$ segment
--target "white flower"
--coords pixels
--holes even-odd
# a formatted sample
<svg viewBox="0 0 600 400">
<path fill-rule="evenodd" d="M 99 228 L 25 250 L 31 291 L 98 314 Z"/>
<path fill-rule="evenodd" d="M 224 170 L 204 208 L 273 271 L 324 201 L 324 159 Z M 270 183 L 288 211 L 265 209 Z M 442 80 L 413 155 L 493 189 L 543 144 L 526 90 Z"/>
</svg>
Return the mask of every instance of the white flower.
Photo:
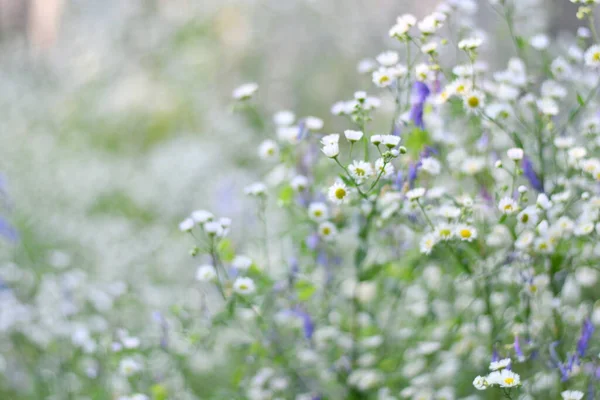
<svg viewBox="0 0 600 400">
<path fill-rule="evenodd" d="M 431 175 L 439 175 L 441 171 L 441 166 L 440 162 L 436 159 L 432 157 L 426 157 L 421 160 L 421 169 Z"/>
<path fill-rule="evenodd" d="M 485 97 L 483 93 L 476 90 L 474 90 L 467 93 L 463 96 L 463 101 L 464 107 L 467 112 L 472 113 L 483 108 L 485 105 Z"/>
<path fill-rule="evenodd" d="M 420 249 L 421 253 L 428 255 L 430 254 L 434 247 L 437 243 L 438 239 L 437 235 L 433 233 L 429 233 L 425 235 L 421 238 L 420 245 Z"/>
<path fill-rule="evenodd" d="M 552 206 L 553 204 L 549 199 L 546 194 L 542 193 L 540 193 L 537 198 L 536 202 L 537 206 L 544 210 L 549 210 Z"/>
<path fill-rule="evenodd" d="M 455 229 L 455 236 L 462 240 L 463 241 L 467 241 L 469 242 L 477 238 L 477 230 L 473 227 L 469 225 L 465 224 L 459 224 Z"/>
<path fill-rule="evenodd" d="M 322 151 L 327 157 L 331 158 L 336 158 L 339 154 L 339 145 L 336 143 L 332 144 L 325 145 L 322 149 Z"/>
<path fill-rule="evenodd" d="M 461 213 L 461 210 L 457 207 L 445 205 L 442 205 L 438 210 L 437 214 L 441 217 L 449 219 L 455 219 L 459 217 Z"/>
<path fill-rule="evenodd" d="M 409 190 L 406 194 L 406 198 L 411 201 L 416 200 L 424 196 L 425 192 L 425 188 L 419 187 L 420 188 L 416 188 Z"/>
<path fill-rule="evenodd" d="M 487 380 L 491 385 L 498 385 L 503 388 L 510 388 L 515 387 L 520 385 L 520 376 L 512 371 L 505 369 L 499 371 L 494 371 L 488 375 Z"/>
<path fill-rule="evenodd" d="M 390 29 L 389 34 L 390 37 L 395 37 L 399 39 L 404 39 L 409 31 L 411 27 L 413 27 L 416 23 L 416 17 L 410 14 L 405 14 L 398 17 L 395 25 Z"/>
<path fill-rule="evenodd" d="M 479 376 L 478 376 L 474 379 L 473 384 L 473 386 L 478 390 L 485 390 L 487 389 L 489 385 L 485 377 Z"/>
<path fill-rule="evenodd" d="M 274 114 L 273 119 L 274 123 L 278 126 L 290 126 L 295 120 L 295 115 L 293 112 L 286 110 L 282 110 Z"/>
<path fill-rule="evenodd" d="M 315 117 L 311 116 L 307 116 L 309 117 L 304 118 L 304 123 L 306 128 L 312 131 L 318 131 L 322 129 L 324 125 L 324 123 L 322 119 Z"/>
<path fill-rule="evenodd" d="M 474 175 L 481 171 L 485 166 L 485 160 L 481 157 L 467 157 L 462 163 L 461 167 L 461 171 L 469 175 Z"/>
<path fill-rule="evenodd" d="M 376 57 L 377 62 L 383 66 L 386 67 L 390 67 L 398 63 L 399 59 L 399 56 L 397 52 L 393 51 L 388 51 L 380 54 Z"/>
<path fill-rule="evenodd" d="M 507 367 L 511 364 L 511 359 L 509 358 L 505 358 L 507 359 L 503 359 L 496 361 L 494 361 L 490 363 L 489 368 L 490 370 L 495 371 L 503 369 Z"/>
<path fill-rule="evenodd" d="M 431 71 L 429 65 L 422 63 L 415 66 L 415 75 L 416 79 L 420 81 L 424 81 L 428 78 Z"/>
<path fill-rule="evenodd" d="M 191 218 L 186 218 L 186 219 L 179 223 L 179 227 L 180 231 L 184 232 L 188 232 L 192 230 L 195 225 L 195 221 Z"/>
<path fill-rule="evenodd" d="M 537 106 L 540 112 L 541 112 L 546 115 L 551 116 L 556 116 L 559 112 L 559 107 L 557 102 L 553 99 L 548 97 L 544 97 L 544 98 L 538 100 L 537 102 Z"/>
<path fill-rule="evenodd" d="M 252 184 L 247 186 L 244 190 L 245 194 L 253 196 L 260 196 L 265 194 L 267 189 L 266 185 L 264 183 L 260 182 L 256 182 Z"/>
<path fill-rule="evenodd" d="M 141 366 L 138 362 L 131 358 L 125 358 L 120 361 L 119 366 L 119 371 L 123 376 L 128 377 L 133 375 L 137 373 L 141 370 Z"/>
<path fill-rule="evenodd" d="M 194 221 L 195 223 L 200 224 L 200 225 L 205 223 L 214 219 L 214 215 L 210 212 L 206 210 L 197 210 L 191 213 L 191 217 Z"/>
<path fill-rule="evenodd" d="M 523 149 L 519 148 L 512 148 L 507 151 L 507 155 L 511 160 L 515 161 L 519 161 L 523 158 L 524 154 L 524 153 Z"/>
<path fill-rule="evenodd" d="M 483 39 L 477 37 L 475 38 L 469 38 L 461 40 L 458 44 L 459 49 L 464 50 L 472 50 L 476 49 L 481 46 L 482 42 L 483 44 Z"/>
<path fill-rule="evenodd" d="M 539 220 L 539 216 L 537 208 L 534 206 L 528 206 L 518 214 L 517 219 L 519 224 L 524 226 L 535 227 Z"/>
<path fill-rule="evenodd" d="M 360 61 L 359 62 L 357 66 L 357 72 L 361 74 L 371 73 L 373 71 L 377 68 L 377 64 L 371 59 L 364 59 Z"/>
<path fill-rule="evenodd" d="M 212 281 L 217 277 L 217 273 L 215 269 L 212 265 L 202 265 L 197 268 L 196 275 L 196 280 L 203 282 L 208 282 Z"/>
<path fill-rule="evenodd" d="M 221 223 L 214 221 L 210 221 L 206 223 L 205 223 L 203 227 L 205 232 L 209 235 L 214 236 L 220 237 L 224 235 L 225 231 Z"/>
<path fill-rule="evenodd" d="M 253 294 L 256 290 L 254 281 L 250 278 L 246 277 L 237 277 L 233 285 L 233 289 L 236 293 L 244 295 Z"/>
<path fill-rule="evenodd" d="M 504 214 L 508 215 L 512 214 L 517 211 L 518 211 L 519 207 L 517 202 L 510 197 L 503 197 L 499 202 L 498 209 Z"/>
<path fill-rule="evenodd" d="M 446 241 L 451 239 L 454 235 L 454 229 L 450 225 L 445 223 L 441 223 L 435 227 L 435 232 L 439 239 L 442 240 Z"/>
<path fill-rule="evenodd" d="M 563 399 L 564 400 L 579 400 L 583 399 L 584 395 L 584 393 L 580 391 L 575 391 L 567 390 L 567 391 L 560 392 Z"/>
<path fill-rule="evenodd" d="M 596 44 L 587 49 L 584 55 L 585 62 L 587 66 L 591 67 L 596 68 L 600 67 L 600 45 Z"/>
<path fill-rule="evenodd" d="M 363 136 L 363 132 L 361 131 L 347 130 L 345 130 L 344 133 L 345 136 L 348 141 L 352 143 L 355 142 L 359 141 Z"/>
<path fill-rule="evenodd" d="M 291 180 L 290 185 L 295 191 L 300 192 L 306 189 L 308 185 L 308 178 L 302 175 L 297 175 Z"/>
<path fill-rule="evenodd" d="M 355 160 L 352 164 L 348 166 L 348 170 L 350 174 L 355 180 L 357 183 L 361 183 L 365 180 L 371 177 L 374 173 L 371 164 L 365 161 L 359 161 Z"/>
<path fill-rule="evenodd" d="M 372 135 L 370 138 L 371 143 L 377 146 L 382 143 L 383 137 L 383 135 Z"/>
<path fill-rule="evenodd" d="M 385 163 L 385 162 L 383 158 L 378 158 L 375 163 L 376 176 L 377 175 L 382 174 L 382 177 L 386 178 L 392 176 L 394 173 L 394 166 L 390 163 Z"/>
<path fill-rule="evenodd" d="M 382 88 L 390 86 L 395 78 L 393 72 L 390 68 L 381 67 L 377 70 L 373 72 L 372 77 L 373 83 L 377 86 Z"/>
<path fill-rule="evenodd" d="M 309 205 L 308 213 L 310 218 L 315 221 L 320 222 L 328 219 L 329 215 L 327 207 L 325 203 L 319 202 L 314 202 Z"/>
<path fill-rule="evenodd" d="M 277 156 L 278 154 L 278 150 L 279 150 L 276 142 L 272 140 L 269 139 L 262 142 L 259 147 L 259 157 L 262 159 L 271 159 Z"/>
<path fill-rule="evenodd" d="M 401 139 L 399 136 L 391 135 L 381 135 L 381 140 L 382 144 L 391 149 L 395 147 L 400 143 Z"/>
<path fill-rule="evenodd" d="M 328 196 L 331 201 L 336 204 L 343 204 L 347 200 L 349 192 L 347 186 L 342 182 L 337 182 L 329 188 L 328 192 Z"/>
<path fill-rule="evenodd" d="M 232 95 L 235 100 L 246 100 L 251 98 L 258 89 L 258 84 L 254 83 L 247 83 L 240 86 L 233 91 Z"/>
<path fill-rule="evenodd" d="M 252 265 L 253 264 L 253 260 L 249 257 L 244 255 L 236 255 L 232 261 L 232 266 L 238 270 L 245 271 L 249 269 Z"/>
<path fill-rule="evenodd" d="M 340 143 L 339 142 L 340 135 L 336 133 L 332 133 L 334 134 L 329 134 L 325 136 L 321 139 L 321 144 L 324 146 L 332 145 L 336 145 Z"/>
<path fill-rule="evenodd" d="M 537 34 L 530 39 L 530 45 L 534 48 L 538 50 L 543 50 L 547 49 L 550 43 L 550 41 L 547 35 L 543 34 Z"/>
<path fill-rule="evenodd" d="M 318 228 L 319 235 L 325 240 L 330 240 L 334 238 L 335 237 L 337 233 L 337 229 L 334 224 L 328 221 L 321 223 Z"/>
</svg>

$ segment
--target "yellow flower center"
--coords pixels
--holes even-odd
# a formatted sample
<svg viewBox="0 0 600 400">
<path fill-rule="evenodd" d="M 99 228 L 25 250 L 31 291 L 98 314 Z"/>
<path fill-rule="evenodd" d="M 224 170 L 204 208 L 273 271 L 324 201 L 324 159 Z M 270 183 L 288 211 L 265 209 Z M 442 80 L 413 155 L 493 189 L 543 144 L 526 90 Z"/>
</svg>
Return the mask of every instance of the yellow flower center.
<svg viewBox="0 0 600 400">
<path fill-rule="evenodd" d="M 478 98 L 474 96 L 469 98 L 468 99 L 468 105 L 473 108 L 474 108 L 478 107 L 480 102 Z"/>
<path fill-rule="evenodd" d="M 341 200 L 342 199 L 346 196 L 346 190 L 343 188 L 337 188 L 335 192 L 335 196 L 336 198 Z"/>
<path fill-rule="evenodd" d="M 512 205 L 508 204 L 504 206 L 504 210 L 507 211 L 512 211 L 513 209 Z"/>
<path fill-rule="evenodd" d="M 240 284 L 239 287 L 239 289 L 245 290 L 249 288 L 248 287 L 246 284 Z"/>
<path fill-rule="evenodd" d="M 365 174 L 365 170 L 361 168 L 357 168 L 356 167 L 355 172 L 358 176 L 364 176 Z"/>
<path fill-rule="evenodd" d="M 325 227 L 322 229 L 322 233 L 325 235 L 329 235 L 331 233 L 331 229 L 329 227 Z"/>
<path fill-rule="evenodd" d="M 598 62 L 600 62 L 600 52 L 595 52 L 597 53 L 594 53 L 592 57 L 593 61 Z"/>
<path fill-rule="evenodd" d="M 315 210 L 314 212 L 314 216 L 318 217 L 322 216 L 322 211 L 320 210 Z"/>
<path fill-rule="evenodd" d="M 512 385 L 514 382 L 514 378 L 510 377 L 508 377 L 504 379 L 504 383 L 507 385 Z"/>
<path fill-rule="evenodd" d="M 472 235 L 471 231 L 468 229 L 461 229 L 459 233 L 462 238 L 470 238 Z"/>
<path fill-rule="evenodd" d="M 384 75 L 380 77 L 379 81 L 381 84 L 386 83 L 390 81 L 390 78 L 386 75 Z"/>
<path fill-rule="evenodd" d="M 521 218 L 522 223 L 527 223 L 529 220 L 529 216 L 528 214 L 524 214 Z"/>
<path fill-rule="evenodd" d="M 451 232 L 449 229 L 445 228 L 444 228 L 439 231 L 440 236 L 445 237 L 446 237 L 450 236 Z"/>
</svg>

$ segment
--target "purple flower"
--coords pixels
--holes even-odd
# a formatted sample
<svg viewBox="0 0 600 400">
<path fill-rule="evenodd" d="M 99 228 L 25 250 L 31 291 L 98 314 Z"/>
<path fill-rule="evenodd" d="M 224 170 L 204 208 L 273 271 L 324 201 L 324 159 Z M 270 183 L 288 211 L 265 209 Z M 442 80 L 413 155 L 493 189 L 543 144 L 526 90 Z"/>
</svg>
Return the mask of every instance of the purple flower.
<svg viewBox="0 0 600 400">
<path fill-rule="evenodd" d="M 538 177 L 533 167 L 531 160 L 526 156 L 522 159 L 522 166 L 524 175 L 528 180 L 530 184 L 536 191 L 540 192 L 544 192 L 543 184 Z"/>
<path fill-rule="evenodd" d="M 303 324 L 303 330 L 305 338 L 310 340 L 311 339 L 314 332 L 314 324 L 309 314 L 300 308 L 301 307 L 296 307 L 295 311 L 294 309 L 294 314 L 302 320 Z"/>
<path fill-rule="evenodd" d="M 514 345 L 514 349 L 516 354 L 519 361 L 520 362 L 526 361 L 525 360 L 526 358 L 521 348 L 518 335 L 515 335 Z"/>
<path fill-rule="evenodd" d="M 577 353 L 581 358 L 584 357 L 586 351 L 590 340 L 593 334 L 595 329 L 592 323 L 589 318 L 584 321 L 581 334 L 577 344 Z"/>
<path fill-rule="evenodd" d="M 320 238 L 319 238 L 318 234 L 314 233 L 306 237 L 305 241 L 307 246 L 310 250 L 316 250 L 320 242 Z"/>
<path fill-rule="evenodd" d="M 412 91 L 411 100 L 410 118 L 418 128 L 424 129 L 423 115 L 424 109 L 424 104 L 426 100 L 430 93 L 430 90 L 426 84 L 422 82 L 418 81 L 414 83 Z"/>
<path fill-rule="evenodd" d="M 0 217 L 0 236 L 2 236 L 11 242 L 16 242 L 20 239 L 18 233 L 14 227 L 7 222 L 7 221 Z"/>
<path fill-rule="evenodd" d="M 421 162 L 420 161 L 416 163 L 411 163 L 409 164 L 408 175 L 408 179 L 409 187 L 413 189 L 413 187 L 418 175 L 418 170 L 421 166 Z"/>
</svg>

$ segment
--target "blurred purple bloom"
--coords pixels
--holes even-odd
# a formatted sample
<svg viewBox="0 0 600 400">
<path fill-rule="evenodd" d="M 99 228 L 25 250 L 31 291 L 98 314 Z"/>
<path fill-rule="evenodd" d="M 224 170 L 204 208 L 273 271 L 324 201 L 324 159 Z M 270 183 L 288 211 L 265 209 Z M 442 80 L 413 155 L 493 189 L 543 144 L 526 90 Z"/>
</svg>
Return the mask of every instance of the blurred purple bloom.
<svg viewBox="0 0 600 400">
<path fill-rule="evenodd" d="M 320 242 L 320 238 L 319 238 L 318 234 L 314 233 L 306 237 L 305 241 L 307 246 L 310 250 L 316 250 Z"/>
<path fill-rule="evenodd" d="M 526 358 L 521 348 L 518 335 L 515 336 L 514 345 L 514 349 L 516 354 L 519 361 L 519 362 L 523 362 L 525 359 Z"/>
<path fill-rule="evenodd" d="M 581 334 L 577 344 L 577 353 L 580 357 L 584 357 L 586 351 L 590 340 L 593 334 L 595 329 L 592 323 L 589 318 L 584 321 Z"/>
<path fill-rule="evenodd" d="M 418 128 L 424 129 L 423 115 L 424 109 L 424 104 L 426 100 L 430 93 L 430 90 L 426 84 L 422 82 L 418 81 L 414 83 L 412 91 L 411 100 L 410 118 Z"/>
<path fill-rule="evenodd" d="M 408 175 L 408 183 L 410 188 L 414 188 L 413 187 L 418 175 L 418 170 L 421 166 L 421 162 L 420 161 L 416 163 L 411 163 L 409 164 Z"/>
<path fill-rule="evenodd" d="M 0 236 L 4 237 L 11 242 L 16 242 L 20 239 L 18 233 L 14 227 L 10 225 L 7 221 L 0 217 Z"/>
<path fill-rule="evenodd" d="M 530 184 L 536 191 L 540 192 L 544 192 L 544 188 L 542 183 L 538 177 L 533 167 L 531 160 L 526 156 L 522 159 L 522 166 L 524 175 L 528 180 Z"/>
<path fill-rule="evenodd" d="M 403 175 L 401 171 L 398 171 L 396 178 L 393 185 L 396 190 L 401 190 L 403 183 Z"/>
<path fill-rule="evenodd" d="M 303 310 L 299 307 L 298 307 L 294 310 L 294 314 L 302 320 L 303 324 L 303 328 L 304 334 L 306 339 L 311 339 L 314 332 L 314 324 L 309 314 Z"/>
</svg>

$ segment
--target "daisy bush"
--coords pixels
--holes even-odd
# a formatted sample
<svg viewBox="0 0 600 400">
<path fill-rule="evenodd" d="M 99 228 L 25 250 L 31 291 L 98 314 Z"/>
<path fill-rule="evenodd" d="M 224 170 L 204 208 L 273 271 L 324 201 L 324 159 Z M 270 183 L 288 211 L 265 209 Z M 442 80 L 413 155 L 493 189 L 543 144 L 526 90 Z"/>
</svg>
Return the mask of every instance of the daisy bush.
<svg viewBox="0 0 600 400">
<path fill-rule="evenodd" d="M 131 307 L 141 298 L 120 282 L 103 285 L 85 280 L 87 276 L 65 269 L 73 261 L 66 253 L 53 252 L 50 262 L 57 270 L 40 282 L 28 282 L 16 266 L 4 266 L 3 274 L 23 286 L 16 293 L 1 290 L 0 329 L 9 340 L 0 346 L 23 358 L 21 367 L 11 371 L 2 357 L 7 398 L 26 391 L 32 399 L 247 399 L 251 400 L 402 399 L 592 399 L 600 397 L 600 270 L 600 38 L 596 28 L 599 0 L 573 0 L 581 25 L 575 34 L 556 40 L 535 24 L 540 2 L 509 0 L 481 1 L 447 0 L 423 18 L 403 13 L 386 30 L 390 45 L 358 63 L 355 86 L 328 110 L 306 116 L 284 108 L 270 115 L 260 111 L 265 94 L 257 83 L 247 81 L 232 89 L 231 112 L 260 128 L 255 148 L 239 148 L 257 161 L 246 172 L 255 178 L 232 195 L 246 197 L 245 215 L 237 220 L 208 209 L 189 210 L 178 225 L 178 240 L 190 249 L 183 279 L 193 287 L 185 301 L 163 304 L 144 325 L 130 323 L 143 306 Z M 475 25 L 481 10 L 504 26 L 509 46 L 497 47 L 496 33 Z M 36 300 L 24 305 L 17 296 L 33 291 L 53 293 L 56 303 Z M 0 234 L 13 242 L 19 238 L 2 213 Z M 21 327 L 34 322 L 48 328 L 33 340 Z M 46 355 L 46 347 L 52 347 L 60 357 Z M 64 340 L 50 341 L 51 334 L 64 336 Z"/>
</svg>

